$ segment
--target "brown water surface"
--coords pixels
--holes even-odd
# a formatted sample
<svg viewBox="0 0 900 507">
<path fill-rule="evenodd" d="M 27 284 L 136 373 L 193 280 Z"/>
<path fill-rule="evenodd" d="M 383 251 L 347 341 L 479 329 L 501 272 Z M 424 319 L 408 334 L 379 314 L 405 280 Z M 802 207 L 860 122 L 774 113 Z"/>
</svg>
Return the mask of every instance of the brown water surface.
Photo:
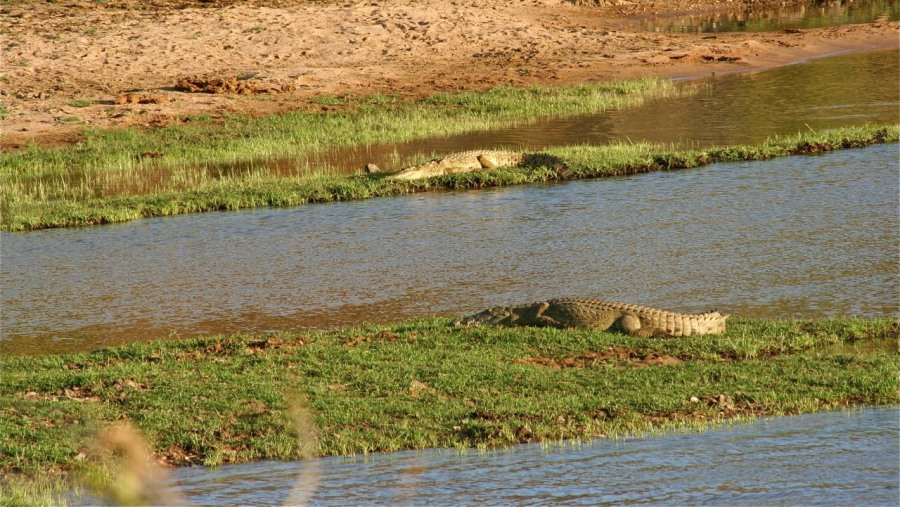
<svg viewBox="0 0 900 507">
<path fill-rule="evenodd" d="M 870 0 L 826 1 L 809 4 L 790 4 L 777 7 L 755 8 L 752 3 L 745 3 L 745 10 L 741 12 L 730 11 L 719 13 L 673 17 L 643 19 L 636 24 L 635 28 L 649 31 L 691 33 L 747 32 L 772 32 L 781 30 L 817 28 L 847 24 L 893 21 L 900 19 L 900 3 L 896 0 Z"/>
</svg>

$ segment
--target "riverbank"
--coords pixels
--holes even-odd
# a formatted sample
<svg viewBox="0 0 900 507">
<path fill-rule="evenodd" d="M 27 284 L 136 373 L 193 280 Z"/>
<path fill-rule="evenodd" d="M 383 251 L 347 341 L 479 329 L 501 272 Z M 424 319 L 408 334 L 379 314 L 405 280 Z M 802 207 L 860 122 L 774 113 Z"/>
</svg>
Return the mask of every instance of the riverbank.
<svg viewBox="0 0 900 507">
<path fill-rule="evenodd" d="M 860 404 L 896 404 L 898 387 L 896 342 L 900 326 L 896 319 L 756 320 L 732 318 L 726 334 L 674 339 L 639 339 L 618 333 L 530 328 L 451 328 L 447 319 L 424 319 L 383 326 L 368 326 L 319 332 L 223 336 L 197 340 L 148 342 L 82 354 L 30 357 L 0 357 L 0 432 L 7 436 L 0 444 L 0 472 L 16 485 L 40 477 L 91 477 L 96 485 L 110 479 L 104 462 L 122 435 L 110 436 L 109 427 L 144 439 L 154 461 L 165 466 L 206 465 L 444 447 L 491 447 L 525 442 L 612 436 L 675 428 L 697 429 L 728 420 L 808 412 Z"/>
<path fill-rule="evenodd" d="M 600 146 L 574 146 L 553 148 L 525 157 L 532 162 L 523 167 L 461 173 L 418 180 L 394 180 L 379 174 L 362 174 L 346 176 L 314 176 L 299 178 L 263 176 L 253 173 L 236 177 L 207 180 L 195 189 L 182 191 L 48 203 L 28 196 L 5 199 L 2 228 L 10 232 L 55 227 L 83 226 L 126 221 L 149 217 L 218 210 L 230 210 L 266 206 L 290 206 L 311 203 L 355 200 L 428 191 L 451 190 L 554 181 L 562 179 L 592 178 L 696 167 L 717 162 L 766 159 L 785 155 L 810 154 L 900 140 L 900 125 L 871 125 L 774 137 L 757 146 L 735 146 L 707 149 L 677 150 L 671 147 L 644 143 L 617 144 Z M 4 192 L 17 192 L 6 186 Z"/>
<path fill-rule="evenodd" d="M 91 132 L 81 144 L 64 147 L 0 153 L 0 194 L 4 223 L 16 222 L 15 217 L 76 205 L 103 209 L 111 199 L 138 197 L 149 202 L 166 202 L 187 194 L 220 191 L 241 194 L 241 189 L 263 185 L 283 188 L 321 176 L 362 172 L 362 166 L 353 171 L 310 163 L 305 159 L 340 149 L 481 131 L 521 122 L 532 122 L 544 117 L 594 114 L 613 109 L 625 109 L 639 106 L 654 98 L 683 96 L 686 92 L 666 80 L 647 79 L 623 82 L 565 87 L 497 88 L 486 92 L 439 94 L 417 101 L 390 96 L 369 97 L 364 100 L 340 101 L 351 109 L 347 111 L 301 112 L 257 118 L 235 117 L 222 123 L 202 122 L 193 126 L 175 126 L 150 131 L 109 129 Z M 396 171 L 404 164 L 414 164 L 422 160 L 396 160 Z"/>
<path fill-rule="evenodd" d="M 391 1 L 231 0 L 155 0 L 151 2 L 128 0 L 47 2 L 34 0 L 14 0 L 3 5 L 0 26 L 5 34 L 0 146 L 4 150 L 67 145 L 83 140 L 85 133 L 95 129 L 146 129 L 299 111 L 344 110 L 347 98 L 392 95 L 416 99 L 440 93 L 487 90 L 498 86 L 569 85 L 648 77 L 696 77 L 774 67 L 844 52 L 898 47 L 896 8 L 889 1 L 879 4 L 882 11 L 871 23 L 765 32 L 674 33 L 644 31 L 639 23 L 686 15 L 754 24 L 754 20 L 794 19 L 807 11 L 830 11 L 837 20 L 859 9 L 859 2 L 821 4 L 810 0 L 686 0 L 613 2 L 601 0 L 467 0 L 459 3 L 440 0 Z"/>
</svg>

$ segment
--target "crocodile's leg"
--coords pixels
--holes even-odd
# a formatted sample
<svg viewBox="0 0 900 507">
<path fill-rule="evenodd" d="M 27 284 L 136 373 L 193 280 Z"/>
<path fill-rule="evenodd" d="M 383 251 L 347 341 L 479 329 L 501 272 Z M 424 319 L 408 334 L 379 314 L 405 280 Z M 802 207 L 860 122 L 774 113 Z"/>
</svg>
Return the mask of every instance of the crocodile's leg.
<svg viewBox="0 0 900 507">
<path fill-rule="evenodd" d="M 477 155 L 477 159 L 483 169 L 492 169 L 496 168 L 496 164 L 486 156 L 482 154 Z"/>
<path fill-rule="evenodd" d="M 618 323 L 619 328 L 631 336 L 642 338 L 648 338 L 656 336 L 667 336 L 663 333 L 656 330 L 652 327 L 643 327 L 638 316 L 631 314 L 626 314 L 619 318 Z"/>
<path fill-rule="evenodd" d="M 539 303 L 534 315 L 535 325 L 542 326 L 563 327 L 560 322 L 548 316 L 544 315 L 544 313 L 550 306 L 550 302 L 542 302 Z"/>
<path fill-rule="evenodd" d="M 637 316 L 630 314 L 625 314 L 619 318 L 618 324 L 621 329 L 628 334 L 634 336 L 638 336 L 642 326 L 641 325 L 640 320 Z"/>
<path fill-rule="evenodd" d="M 510 323 L 514 321 L 516 317 L 515 313 L 510 311 L 510 309 L 505 307 L 500 307 L 491 309 L 491 317 L 485 322 L 489 325 L 496 325 L 504 323 L 508 319 Z"/>
</svg>

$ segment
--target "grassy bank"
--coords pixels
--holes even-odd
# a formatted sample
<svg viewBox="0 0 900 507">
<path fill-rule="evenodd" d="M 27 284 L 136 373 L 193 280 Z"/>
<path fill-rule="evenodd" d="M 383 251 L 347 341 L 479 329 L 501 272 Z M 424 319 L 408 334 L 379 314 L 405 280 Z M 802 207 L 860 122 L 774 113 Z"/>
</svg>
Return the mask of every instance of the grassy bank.
<svg viewBox="0 0 900 507">
<path fill-rule="evenodd" d="M 553 148 L 529 158 L 534 161 L 527 167 L 458 174 L 415 181 L 395 181 L 379 175 L 276 177 L 252 173 L 236 178 L 224 178 L 207 181 L 195 187 L 177 191 L 97 198 L 50 201 L 42 198 L 8 196 L 3 201 L 2 227 L 6 230 L 16 231 L 55 227 L 79 226 L 128 221 L 140 218 L 219 210 L 230 210 L 266 206 L 290 206 L 309 203 L 351 200 L 437 190 L 450 190 L 551 181 L 562 178 L 589 178 L 688 168 L 719 162 L 766 159 L 785 155 L 810 154 L 900 140 L 900 125 L 870 125 L 772 138 L 760 145 L 684 150 L 653 144 L 620 144 L 605 146 L 573 146 Z"/>
<path fill-rule="evenodd" d="M 87 132 L 85 140 L 75 146 L 53 149 L 34 148 L 0 154 L 0 195 L 6 215 L 22 207 L 78 202 L 115 196 L 156 195 L 208 189 L 223 184 L 234 185 L 276 175 L 297 177 L 334 172 L 334 167 L 303 167 L 303 157 L 326 153 L 342 147 L 399 142 L 489 129 L 520 122 L 531 122 L 547 116 L 588 114 L 637 106 L 654 97 L 669 97 L 690 93 L 690 87 L 678 87 L 665 80 L 647 79 L 608 84 L 591 84 L 569 87 L 503 87 L 481 92 L 440 94 L 416 101 L 378 95 L 366 98 L 340 97 L 324 101 L 326 111 L 293 113 L 255 118 L 232 117 L 215 124 L 200 116 L 187 124 L 149 130 L 97 130 Z M 299 157 L 292 169 L 273 171 L 268 162 L 277 157 Z M 242 164 L 241 171 L 231 171 L 229 165 Z"/>
<path fill-rule="evenodd" d="M 462 448 L 629 434 L 664 428 L 698 428 L 730 419 L 809 412 L 858 404 L 898 404 L 897 341 L 900 324 L 896 319 L 850 319 L 779 321 L 732 319 L 727 334 L 676 339 L 640 339 L 609 332 L 524 328 L 455 329 L 444 319 L 424 319 L 397 324 L 305 333 L 222 337 L 189 341 L 163 341 L 131 345 L 84 354 L 34 357 L 0 357 L 0 470 L 5 477 L 39 477 L 94 470 L 102 456 L 94 439 L 104 428 L 127 421 L 141 432 L 157 458 L 176 465 L 229 463 L 441 447 Z"/>
</svg>

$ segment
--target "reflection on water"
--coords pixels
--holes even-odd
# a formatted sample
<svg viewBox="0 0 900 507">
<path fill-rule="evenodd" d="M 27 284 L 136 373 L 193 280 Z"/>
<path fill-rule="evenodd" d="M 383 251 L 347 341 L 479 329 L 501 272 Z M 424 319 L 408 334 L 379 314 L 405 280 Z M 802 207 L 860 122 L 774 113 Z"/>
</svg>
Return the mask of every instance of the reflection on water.
<svg viewBox="0 0 900 507">
<path fill-rule="evenodd" d="M 761 72 L 733 74 L 705 81 L 698 92 L 673 100 L 657 100 L 638 108 L 580 117 L 542 121 L 537 124 L 490 132 L 449 137 L 418 144 L 417 150 L 443 152 L 491 146 L 516 147 L 538 150 L 547 146 L 573 144 L 606 144 L 619 141 L 647 141 L 700 147 L 727 144 L 757 144 L 772 136 L 870 123 L 900 122 L 900 80 L 884 78 L 900 74 L 900 51 L 892 50 L 832 57 Z"/>
<path fill-rule="evenodd" d="M 754 9 L 751 3 L 744 12 L 730 12 L 643 20 L 638 23 L 639 29 L 648 31 L 693 33 L 738 32 L 768 32 L 789 29 L 806 29 L 860 23 L 895 21 L 900 19 L 900 3 L 896 0 L 852 0 L 848 1 L 824 1 L 811 4 L 793 4 L 767 8 Z"/>
<path fill-rule="evenodd" d="M 319 483 L 309 505 L 621 505 L 634 504 L 715 505 L 898 505 L 900 498 L 898 455 L 900 423 L 896 408 L 875 408 L 851 412 L 834 412 L 765 420 L 702 432 L 610 441 L 600 440 L 580 446 L 543 447 L 534 443 L 509 449 L 461 455 L 451 450 L 404 452 L 360 458 L 330 458 L 315 461 Z M 201 468 L 176 470 L 171 489 L 198 505 L 269 505 L 285 503 L 292 488 L 309 477 L 310 463 L 264 462 L 209 470 Z M 76 499 L 87 504 L 91 499 Z"/>
<path fill-rule="evenodd" d="M 2 235 L 2 348 L 4 353 L 42 353 L 91 349 L 124 342 L 166 337 L 173 330 L 183 337 L 209 333 L 293 329 L 391 321 L 434 314 L 458 315 L 490 306 L 577 294 L 635 302 L 685 312 L 718 310 L 742 316 L 770 317 L 897 314 L 898 285 L 898 145 L 890 144 L 813 156 L 716 165 L 686 171 L 653 173 L 631 177 L 410 196 L 321 205 L 177 216 L 88 229 L 60 229 Z"/>
<path fill-rule="evenodd" d="M 215 171 L 240 173 L 252 170 L 288 175 L 317 168 L 326 168 L 333 172 L 358 173 L 366 163 L 373 162 L 386 171 L 398 170 L 412 159 L 421 159 L 423 155 L 482 149 L 489 147 L 538 150 L 551 146 L 578 144 L 605 144 L 624 141 L 647 141 L 693 147 L 729 144 L 757 144 L 772 136 L 870 123 L 900 122 L 900 80 L 884 78 L 900 74 L 900 51 L 889 50 L 830 57 L 761 72 L 732 74 L 698 82 L 685 82 L 683 86 L 698 87 L 697 91 L 672 99 L 654 100 L 641 107 L 586 116 L 547 119 L 496 130 L 394 144 L 365 146 L 324 152 L 304 159 L 260 160 L 228 167 L 214 167 Z"/>
</svg>

